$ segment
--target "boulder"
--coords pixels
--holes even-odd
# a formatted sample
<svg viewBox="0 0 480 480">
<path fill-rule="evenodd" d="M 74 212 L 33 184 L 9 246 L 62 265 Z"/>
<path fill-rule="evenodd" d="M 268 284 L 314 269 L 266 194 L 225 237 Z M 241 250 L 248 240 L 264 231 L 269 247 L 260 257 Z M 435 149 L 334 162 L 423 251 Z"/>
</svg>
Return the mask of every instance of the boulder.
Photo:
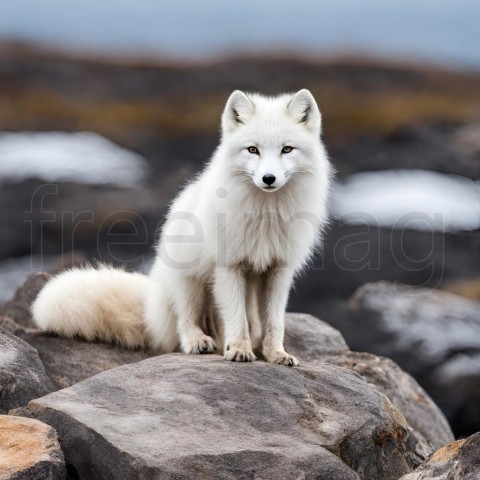
<svg viewBox="0 0 480 480">
<path fill-rule="evenodd" d="M 341 333 L 326 323 L 310 315 L 294 313 L 290 313 L 286 315 L 285 330 L 285 347 L 287 351 L 303 361 L 311 363 L 329 363 L 353 370 L 379 391 L 388 397 L 392 403 L 404 416 L 414 431 L 418 441 L 417 450 L 425 456 L 454 439 L 451 429 L 445 417 L 439 408 L 418 384 L 413 377 L 404 371 L 392 360 L 367 353 L 353 352 L 349 349 Z"/>
<path fill-rule="evenodd" d="M 401 477 L 401 480 L 478 480 L 480 477 L 480 431 L 466 439 L 460 440 L 446 445 L 437 451 L 431 456 L 413 472 Z"/>
<path fill-rule="evenodd" d="M 365 284 L 350 299 L 350 323 L 353 327 L 347 338 L 350 347 L 356 350 L 367 350 L 380 355 L 387 355 L 414 376 L 440 406 L 454 426 L 456 435 L 467 434 L 480 429 L 480 391 L 478 387 L 480 380 L 480 302 L 464 298 L 445 291 L 409 287 L 387 282 Z"/>
<path fill-rule="evenodd" d="M 259 361 L 245 364 L 226 362 L 218 355 L 199 356 L 171 354 L 156 357 L 107 371 L 73 386 L 33 401 L 15 413 L 39 419 L 56 428 L 68 464 L 80 479 L 185 478 L 262 478 L 281 479 L 302 478 L 392 480 L 412 471 L 423 459 L 416 451 L 417 439 L 403 416 L 386 397 L 351 370 L 326 363 L 306 364 L 298 368 L 287 368 Z"/>
<path fill-rule="evenodd" d="M 308 314 L 296 313 L 287 313 L 285 319 L 285 337 L 284 344 L 286 351 L 295 356 L 306 361 L 317 359 L 323 360 L 328 355 L 337 355 L 349 352 L 350 350 L 342 335 L 339 331 L 328 324 Z"/>
<path fill-rule="evenodd" d="M 60 448 L 55 430 L 49 426 L 37 420 L 13 416 L 0 415 L 0 480 L 64 480 L 66 476 L 66 468 L 63 454 Z"/>
<path fill-rule="evenodd" d="M 21 338 L 36 349 L 48 375 L 57 388 L 65 388 L 104 371 L 118 366 L 136 362 L 150 357 L 154 354 L 148 351 L 136 350 L 128 350 L 112 344 L 89 342 L 79 339 L 64 338 L 35 330 L 23 330 L 15 333 Z"/>
<path fill-rule="evenodd" d="M 357 373 L 380 392 L 387 396 L 395 407 L 401 412 L 414 432 L 417 440 L 417 452 L 426 457 L 433 451 L 453 440 L 453 435 L 447 420 L 439 408 L 411 376 L 402 370 L 390 359 L 373 355 L 368 353 L 349 352 L 341 355 L 324 358 L 323 361 L 350 369 Z"/>
<path fill-rule="evenodd" d="M 45 395 L 56 390 L 46 373 L 36 350 L 27 343 L 6 331 L 0 329 L 0 413 L 6 413 L 11 409 L 25 405 L 31 400 Z"/>
<path fill-rule="evenodd" d="M 31 328 L 36 327 L 31 318 L 30 306 L 33 302 L 40 291 L 52 276 L 45 272 L 37 272 L 29 275 L 25 282 L 18 288 L 13 298 L 8 302 L 0 307 L 0 316 L 8 317 L 12 319 L 18 324 L 24 327 Z"/>
</svg>

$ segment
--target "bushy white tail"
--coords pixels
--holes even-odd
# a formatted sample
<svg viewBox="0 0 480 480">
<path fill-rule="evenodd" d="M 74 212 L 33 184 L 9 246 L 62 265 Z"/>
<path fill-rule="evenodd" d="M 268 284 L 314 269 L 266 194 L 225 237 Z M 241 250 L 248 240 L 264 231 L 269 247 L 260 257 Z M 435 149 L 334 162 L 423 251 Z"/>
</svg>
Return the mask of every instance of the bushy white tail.
<svg viewBox="0 0 480 480">
<path fill-rule="evenodd" d="M 67 337 L 80 336 L 87 340 L 100 340 L 117 343 L 127 348 L 148 347 L 148 343 L 143 322 L 144 308 L 148 287 L 147 276 L 137 273 L 132 273 L 106 266 L 95 268 L 71 269 L 60 274 L 47 283 L 38 296 L 31 308 L 34 320 L 39 328 Z"/>
</svg>

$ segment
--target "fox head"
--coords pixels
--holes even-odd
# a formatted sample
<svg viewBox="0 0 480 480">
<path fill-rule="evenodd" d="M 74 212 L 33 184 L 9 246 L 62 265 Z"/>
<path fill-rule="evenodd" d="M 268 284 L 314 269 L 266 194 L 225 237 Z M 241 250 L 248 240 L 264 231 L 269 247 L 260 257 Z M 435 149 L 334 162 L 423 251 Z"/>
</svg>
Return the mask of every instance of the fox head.
<svg viewBox="0 0 480 480">
<path fill-rule="evenodd" d="M 320 138 L 321 130 L 321 116 L 315 100 L 309 90 L 303 89 L 294 94 L 286 94 L 276 97 L 265 97 L 258 94 L 249 94 L 236 90 L 229 97 L 222 116 L 222 140 L 220 148 L 224 153 L 224 161 L 228 161 L 232 174 L 240 176 L 251 181 L 254 186 L 266 193 L 273 193 L 285 186 L 291 179 L 308 173 L 315 165 L 322 147 Z"/>
</svg>

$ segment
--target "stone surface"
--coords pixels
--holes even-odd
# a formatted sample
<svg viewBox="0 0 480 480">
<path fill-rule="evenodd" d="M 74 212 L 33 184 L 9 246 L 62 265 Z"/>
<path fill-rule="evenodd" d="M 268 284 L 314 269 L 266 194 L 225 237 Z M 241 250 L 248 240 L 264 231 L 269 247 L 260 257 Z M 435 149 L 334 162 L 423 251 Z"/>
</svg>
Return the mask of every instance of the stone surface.
<svg viewBox="0 0 480 480">
<path fill-rule="evenodd" d="M 285 319 L 285 337 L 284 344 L 286 351 L 295 356 L 300 360 L 309 361 L 319 358 L 321 359 L 326 355 L 337 355 L 351 351 L 350 350 L 340 332 L 326 323 L 308 314 L 294 313 L 287 313 Z"/>
<path fill-rule="evenodd" d="M 417 441 L 417 451 L 426 458 L 432 451 L 437 449 L 454 439 L 451 429 L 444 415 L 433 401 L 410 375 L 399 368 L 392 360 L 367 353 L 349 352 L 341 355 L 324 358 L 323 361 L 350 369 L 357 373 L 380 392 L 387 396 L 395 407 L 401 412 L 415 433 Z"/>
<path fill-rule="evenodd" d="M 363 285 L 350 300 L 350 322 L 353 331 L 346 337 L 350 347 L 356 350 L 367 350 L 380 355 L 387 355 L 415 377 L 445 413 L 454 427 L 457 435 L 468 434 L 480 429 L 480 390 L 478 386 L 480 382 L 480 302 L 468 299 L 443 291 L 408 287 L 386 282 Z"/>
<path fill-rule="evenodd" d="M 480 433 L 476 433 L 468 438 L 451 443 L 438 450 L 413 472 L 402 477 L 401 480 L 478 480 L 480 477 Z"/>
<path fill-rule="evenodd" d="M 37 420 L 13 416 L 0 415 L 0 480 L 64 480 L 66 476 L 66 470 L 63 453 L 60 448 L 55 430 L 49 426 Z"/>
<path fill-rule="evenodd" d="M 0 316 L 8 317 L 12 319 L 21 326 L 26 327 L 35 328 L 30 311 L 30 306 L 40 291 L 52 276 L 45 272 L 37 272 L 29 275 L 25 282 L 18 288 L 13 298 L 8 302 L 0 307 Z"/>
<path fill-rule="evenodd" d="M 48 377 L 36 350 L 28 344 L 17 337 L 7 332 L 0 329 L 0 413 L 6 413 L 11 409 L 25 405 L 31 400 L 47 394 L 55 390 L 54 386 Z"/>
<path fill-rule="evenodd" d="M 200 356 L 169 354 L 110 370 L 68 388 L 33 401 L 15 413 L 37 418 L 56 428 L 68 464 L 72 465 L 80 479 L 106 479 L 157 478 L 162 475 L 172 478 L 256 478 L 287 479 L 296 478 L 393 480 L 410 471 L 421 462 L 421 456 L 415 451 L 416 439 L 404 418 L 387 398 L 350 370 L 327 364 L 306 364 L 302 367 L 291 369 L 259 361 L 248 364 L 231 363 L 216 355 Z"/>
<path fill-rule="evenodd" d="M 390 359 L 366 353 L 351 352 L 339 331 L 322 321 L 310 315 L 289 313 L 286 317 L 285 349 L 304 362 L 323 362 L 330 363 L 353 370 L 378 390 L 389 398 L 392 403 L 404 416 L 415 432 L 418 442 L 418 450 L 425 456 L 454 439 L 450 426 L 439 408 L 413 378 Z"/>
<path fill-rule="evenodd" d="M 65 388 L 92 376 L 118 366 L 136 362 L 153 356 L 151 352 L 139 350 L 127 350 L 111 344 L 88 342 L 81 339 L 67 339 L 34 330 L 18 331 L 17 335 L 34 347 L 37 351 L 48 375 L 57 388 Z"/>
</svg>

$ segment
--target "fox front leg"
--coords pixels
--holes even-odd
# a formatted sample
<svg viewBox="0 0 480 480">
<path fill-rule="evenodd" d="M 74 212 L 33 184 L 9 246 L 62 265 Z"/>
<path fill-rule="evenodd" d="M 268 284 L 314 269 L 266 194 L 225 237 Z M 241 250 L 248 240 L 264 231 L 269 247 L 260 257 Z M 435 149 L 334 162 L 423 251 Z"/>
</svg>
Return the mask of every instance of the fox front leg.
<svg viewBox="0 0 480 480">
<path fill-rule="evenodd" d="M 244 273 L 239 269 L 229 267 L 225 268 L 218 268 L 215 274 L 214 294 L 224 326 L 224 332 L 225 344 L 224 355 L 226 360 L 241 362 L 246 361 L 254 361 L 256 358 L 253 352 L 249 332 L 249 328 L 246 309 L 246 281 Z"/>
<path fill-rule="evenodd" d="M 263 335 L 263 355 L 267 361 L 289 366 L 297 366 L 299 363 L 295 357 L 287 353 L 284 349 L 283 343 L 284 339 L 284 318 L 290 289 L 293 282 L 294 271 L 286 267 L 277 267 L 268 272 L 265 276 L 265 295 L 263 309 L 263 318 L 264 322 Z"/>
</svg>

